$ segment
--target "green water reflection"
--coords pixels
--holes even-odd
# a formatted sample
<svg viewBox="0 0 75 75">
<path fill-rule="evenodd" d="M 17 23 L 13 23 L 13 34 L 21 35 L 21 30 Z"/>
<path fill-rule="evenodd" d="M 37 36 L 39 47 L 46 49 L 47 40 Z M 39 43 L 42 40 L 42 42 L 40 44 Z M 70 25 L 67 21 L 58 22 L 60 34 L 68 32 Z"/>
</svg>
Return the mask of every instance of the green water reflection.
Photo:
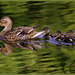
<svg viewBox="0 0 75 75">
<path fill-rule="evenodd" d="M 35 50 L 27 49 L 12 47 L 12 52 L 8 55 L 7 56 L 3 55 L 0 51 L 0 73 L 14 73 L 18 74 L 33 73 L 75 73 L 75 46 L 69 46 L 61 45 L 63 46 L 52 45 L 51 43 L 47 43 L 43 42 L 41 48 L 35 47 L 36 51 Z M 39 31 L 43 29 L 43 27 L 47 26 L 48 27 L 51 29 L 50 33 L 54 33 L 56 30 L 60 30 L 64 33 L 68 31 L 67 30 L 71 29 L 75 31 L 74 29 L 75 25 L 75 2 L 53 2 L 35 1 L 31 1 L 29 2 L 0 2 L 0 18 L 4 16 L 8 16 L 12 19 L 13 23 L 13 27 L 26 26 L 30 26 L 39 25 L 37 29 L 35 30 Z M 0 42 L 0 46 L 4 46 L 4 45 L 1 40 Z M 0 31 L 4 28 L 0 27 Z"/>
</svg>

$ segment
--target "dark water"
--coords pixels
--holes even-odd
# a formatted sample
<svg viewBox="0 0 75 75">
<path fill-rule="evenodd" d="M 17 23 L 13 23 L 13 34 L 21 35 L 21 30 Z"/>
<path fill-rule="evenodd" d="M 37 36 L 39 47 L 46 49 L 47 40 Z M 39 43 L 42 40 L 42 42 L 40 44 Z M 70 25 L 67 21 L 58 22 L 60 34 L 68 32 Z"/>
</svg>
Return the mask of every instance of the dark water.
<svg viewBox="0 0 75 75">
<path fill-rule="evenodd" d="M 70 46 L 64 44 L 60 45 L 59 43 L 59 45 L 55 42 L 51 42 L 50 40 L 44 41 L 42 38 L 41 41 L 35 40 L 35 41 L 33 40 L 30 42 L 23 41 L 15 42 L 11 44 L 0 40 L 0 50 L 1 48 L 0 57 L 0 73 L 13 73 L 18 74 L 35 73 L 75 73 L 75 46 L 70 45 Z M 36 31 L 41 31 L 45 26 L 50 28 L 50 33 L 54 33 L 55 31 L 60 30 L 64 33 L 65 33 L 70 29 L 74 31 L 75 32 L 75 13 L 75 2 L 54 2 L 34 1 L 31 1 L 27 2 L 0 2 L 0 18 L 4 16 L 8 16 L 12 19 L 13 23 L 13 27 L 26 26 L 30 26 L 39 25 Z M 0 27 L 0 31 L 4 28 Z M 5 45 L 9 46 L 7 47 L 9 48 L 5 48 Z M 3 49 L 5 50 L 2 50 Z"/>
</svg>

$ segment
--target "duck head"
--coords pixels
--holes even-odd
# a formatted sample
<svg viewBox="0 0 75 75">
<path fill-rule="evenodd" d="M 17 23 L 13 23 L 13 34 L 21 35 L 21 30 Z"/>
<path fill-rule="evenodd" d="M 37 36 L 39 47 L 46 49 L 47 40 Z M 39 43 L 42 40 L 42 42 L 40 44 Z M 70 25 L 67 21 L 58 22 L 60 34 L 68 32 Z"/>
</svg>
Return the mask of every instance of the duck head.
<svg viewBox="0 0 75 75">
<path fill-rule="evenodd" d="M 0 22 L 0 26 L 7 27 L 5 26 L 12 25 L 12 20 L 8 17 L 5 17 L 1 18 Z"/>
<path fill-rule="evenodd" d="M 73 37 L 74 36 L 74 32 L 72 30 L 68 30 L 66 34 L 67 37 Z"/>
<path fill-rule="evenodd" d="M 0 35 L 3 36 L 7 31 L 11 30 L 12 26 L 12 20 L 8 17 L 5 17 L 1 18 L 0 22 L 0 26 L 6 27 L 1 31 Z"/>
<path fill-rule="evenodd" d="M 42 31 L 46 32 L 45 33 L 45 35 L 49 34 L 50 33 L 50 29 L 48 27 L 44 27 Z"/>
<path fill-rule="evenodd" d="M 60 37 L 62 35 L 61 31 L 56 31 L 53 36 L 54 37 Z"/>
<path fill-rule="evenodd" d="M 50 33 L 50 29 L 47 27 L 45 27 L 43 28 L 44 34 L 43 38 L 46 40 L 48 40 L 52 37 L 48 34 Z"/>
</svg>

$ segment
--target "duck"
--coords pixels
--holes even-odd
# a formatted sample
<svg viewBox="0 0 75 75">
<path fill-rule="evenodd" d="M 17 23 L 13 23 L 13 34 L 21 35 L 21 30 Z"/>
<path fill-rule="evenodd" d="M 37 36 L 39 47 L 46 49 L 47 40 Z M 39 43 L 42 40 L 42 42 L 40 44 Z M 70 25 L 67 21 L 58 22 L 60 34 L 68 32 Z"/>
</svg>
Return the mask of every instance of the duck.
<svg viewBox="0 0 75 75">
<path fill-rule="evenodd" d="M 25 26 L 19 27 L 17 27 L 12 29 L 12 25 L 13 23 L 10 17 L 4 16 L 6 17 L 2 17 L 0 21 L 0 26 L 3 26 L 5 28 L 1 31 L 0 36 L 8 41 L 15 41 L 22 40 L 33 39 L 37 37 L 38 36 L 39 36 L 45 32 L 46 31 L 41 31 L 39 32 L 35 31 L 36 26 L 28 27 L 23 27 Z"/>
<path fill-rule="evenodd" d="M 50 34 L 50 29 L 48 27 L 44 27 L 43 30 L 44 32 L 45 30 L 45 33 L 43 37 L 45 40 L 48 40 L 52 38 L 53 36 L 53 34 Z"/>
<path fill-rule="evenodd" d="M 62 42 L 64 40 L 64 36 L 62 32 L 59 30 L 58 30 L 54 33 L 53 38 L 57 41 Z"/>
<path fill-rule="evenodd" d="M 68 30 L 66 34 L 66 37 L 74 37 L 74 31 L 72 30 Z"/>
<path fill-rule="evenodd" d="M 65 36 L 63 42 L 70 43 L 74 44 L 75 40 L 74 31 L 70 30 L 68 30 L 66 34 L 63 36 Z"/>
</svg>

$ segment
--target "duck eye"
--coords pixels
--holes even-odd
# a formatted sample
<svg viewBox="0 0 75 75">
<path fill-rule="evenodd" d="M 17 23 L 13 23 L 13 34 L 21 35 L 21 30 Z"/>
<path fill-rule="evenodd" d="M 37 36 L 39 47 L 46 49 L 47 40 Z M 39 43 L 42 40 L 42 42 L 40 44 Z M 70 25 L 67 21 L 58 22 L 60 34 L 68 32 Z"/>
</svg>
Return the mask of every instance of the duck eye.
<svg viewBox="0 0 75 75">
<path fill-rule="evenodd" d="M 7 23 L 7 21 L 5 20 L 1 20 L 2 23 Z"/>
</svg>

